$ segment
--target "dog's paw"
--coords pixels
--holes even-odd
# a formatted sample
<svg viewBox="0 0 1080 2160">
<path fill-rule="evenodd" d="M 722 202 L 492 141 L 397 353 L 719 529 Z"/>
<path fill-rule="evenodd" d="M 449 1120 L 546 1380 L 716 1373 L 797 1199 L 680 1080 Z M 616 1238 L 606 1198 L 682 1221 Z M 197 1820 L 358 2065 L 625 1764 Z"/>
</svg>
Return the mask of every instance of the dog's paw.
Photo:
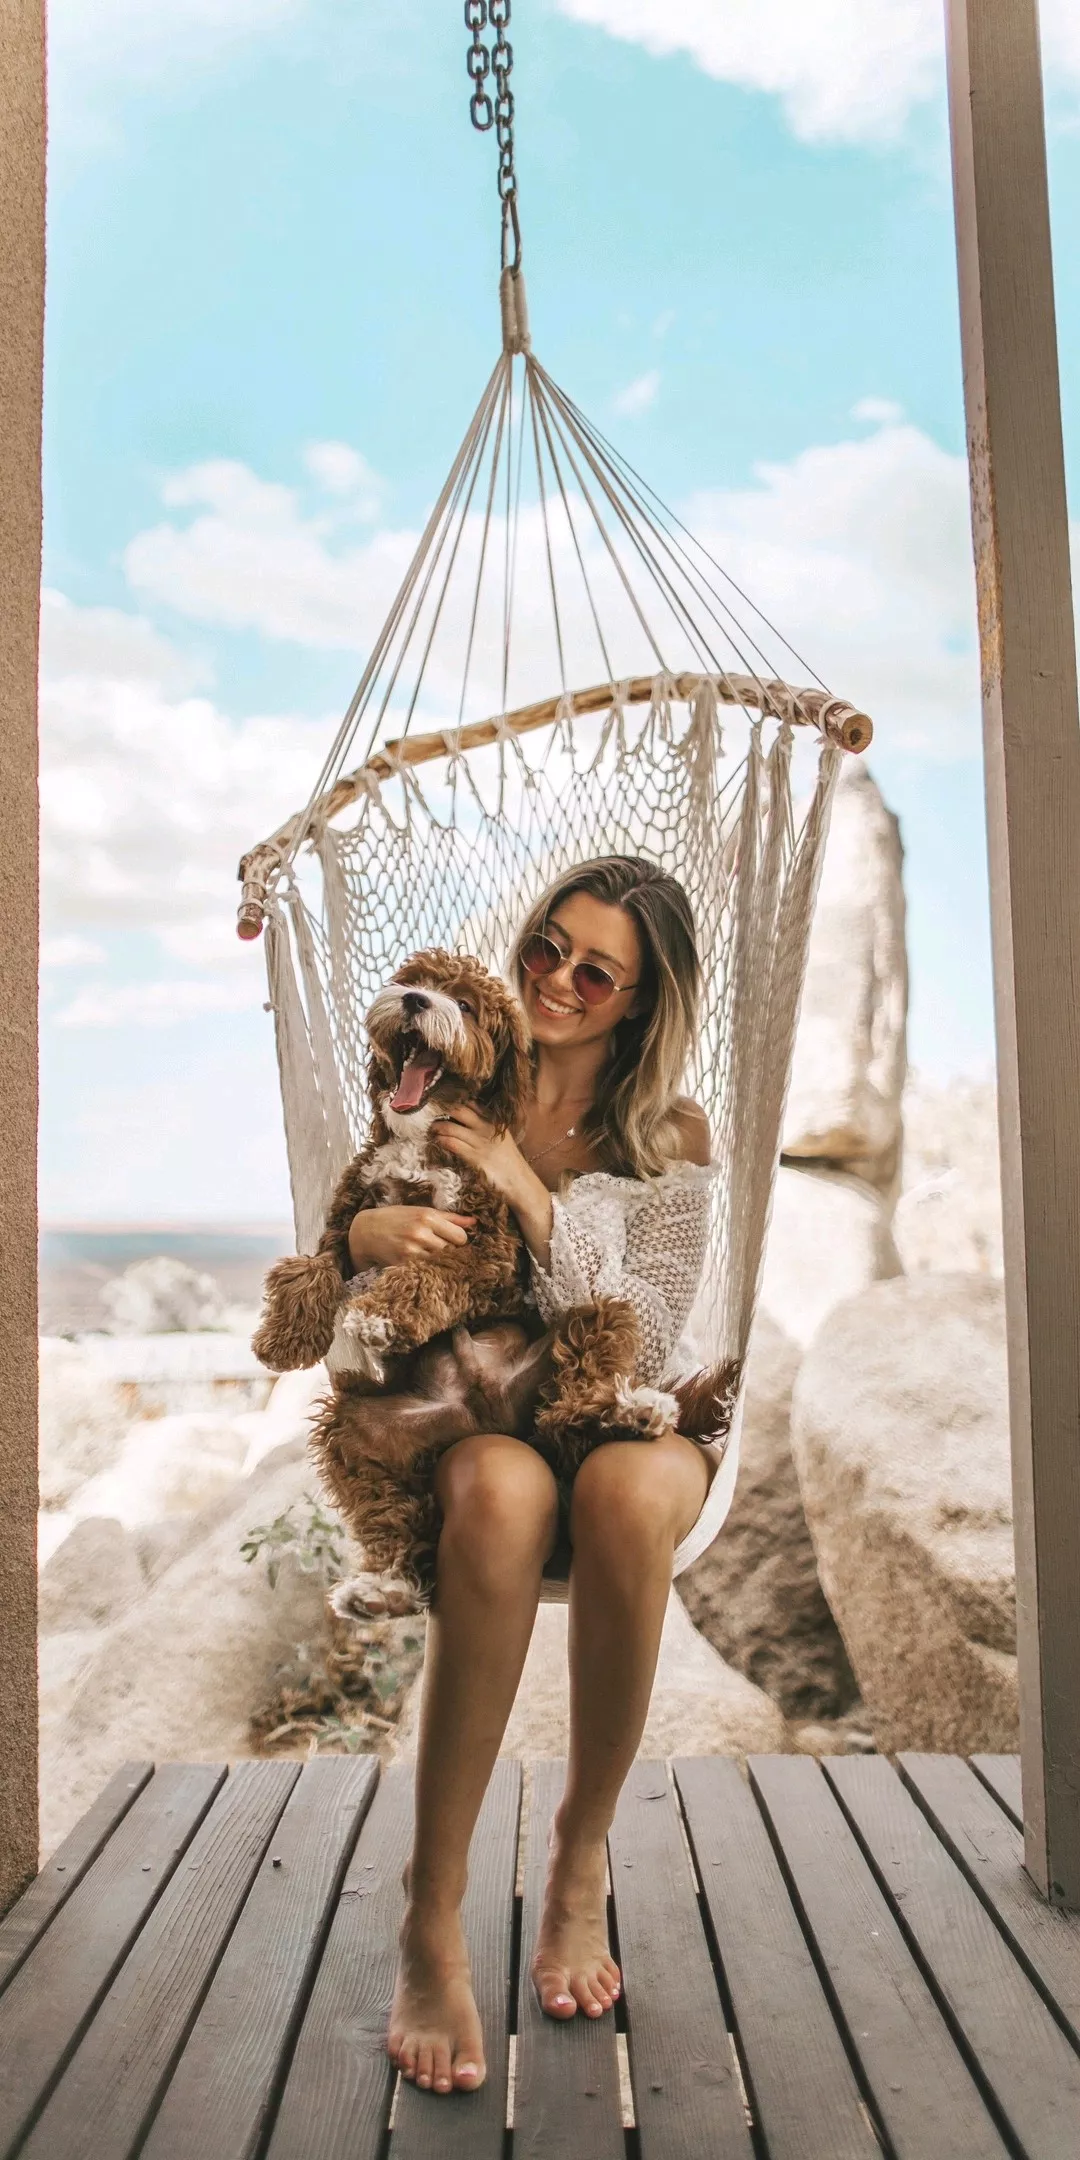
<svg viewBox="0 0 1080 2160">
<path fill-rule="evenodd" d="M 402 1577 L 378 1574 L 371 1571 L 365 1571 L 352 1578 L 338 1583 L 330 1593 L 329 1603 L 337 1617 L 344 1620 L 366 1621 L 410 1616 L 425 1609 L 425 1602 L 415 1586 Z"/>
<path fill-rule="evenodd" d="M 675 1396 L 667 1391 L 644 1386 L 632 1386 L 624 1378 L 615 1385 L 615 1414 L 611 1421 L 625 1427 L 642 1439 L 653 1439 L 674 1428 L 679 1414 L 679 1404 Z"/>
<path fill-rule="evenodd" d="M 393 1340 L 394 1329 L 391 1322 L 382 1315 L 367 1312 L 361 1304 L 349 1307 L 343 1319 L 343 1331 L 353 1344 L 359 1369 L 376 1384 L 381 1384 L 385 1377 L 384 1355 Z"/>
</svg>

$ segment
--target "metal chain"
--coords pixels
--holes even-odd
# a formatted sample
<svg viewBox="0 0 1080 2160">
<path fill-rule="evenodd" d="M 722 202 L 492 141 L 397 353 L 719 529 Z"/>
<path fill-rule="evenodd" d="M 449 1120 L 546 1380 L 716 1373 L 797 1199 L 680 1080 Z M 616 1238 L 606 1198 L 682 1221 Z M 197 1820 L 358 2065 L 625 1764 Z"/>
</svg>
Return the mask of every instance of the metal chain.
<svg viewBox="0 0 1080 2160">
<path fill-rule="evenodd" d="M 472 43 L 467 55 L 467 70 L 473 84 L 473 91 L 470 101 L 470 114 L 474 127 L 481 131 L 490 130 L 495 118 L 492 102 L 483 87 L 490 71 L 490 60 L 488 50 L 480 34 L 487 24 L 487 0 L 465 0 L 464 14 L 466 26 L 472 33 Z"/>
<path fill-rule="evenodd" d="M 514 98 L 509 84 L 514 54 L 506 33 L 510 20 L 511 0 L 465 0 L 464 19 L 473 39 L 467 54 L 467 71 L 473 86 L 469 110 L 474 127 L 485 133 L 495 125 L 499 156 L 497 182 L 502 211 L 502 260 L 505 268 L 513 245 L 513 269 L 520 266 L 521 246 L 517 207 L 517 187 L 514 147 Z M 481 34 L 489 26 L 496 33 L 489 49 Z M 494 76 L 494 101 L 485 87 L 490 74 Z"/>
</svg>

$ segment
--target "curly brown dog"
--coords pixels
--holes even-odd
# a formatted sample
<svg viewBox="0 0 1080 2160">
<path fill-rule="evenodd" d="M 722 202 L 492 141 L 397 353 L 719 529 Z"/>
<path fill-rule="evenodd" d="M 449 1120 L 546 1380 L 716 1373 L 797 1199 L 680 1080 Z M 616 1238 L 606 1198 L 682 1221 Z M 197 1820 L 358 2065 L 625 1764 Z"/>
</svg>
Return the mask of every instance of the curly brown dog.
<svg viewBox="0 0 1080 2160">
<path fill-rule="evenodd" d="M 571 1474 L 591 1447 L 613 1438 L 647 1438 L 660 1427 L 653 1397 L 631 1388 L 640 1350 L 639 1326 L 631 1305 L 611 1298 L 571 1314 L 553 1335 L 541 1335 L 526 1302 L 528 1257 L 510 1210 L 482 1176 L 451 1164 L 439 1147 L 437 1118 L 468 1100 L 500 1130 L 514 1129 L 523 1113 L 532 1079 L 524 1017 L 510 991 L 472 959 L 433 949 L 409 960 L 375 999 L 367 1017 L 372 1118 L 369 1141 L 340 1181 L 317 1254 L 281 1260 L 267 1275 L 265 1312 L 253 1348 L 272 1370 L 309 1366 L 335 1350 L 332 1390 L 316 1422 L 311 1442 L 326 1485 L 365 1555 L 367 1590 L 352 1585 L 348 1609 L 404 1606 L 430 1591 L 439 1523 L 431 1472 L 441 1450 L 476 1431 L 497 1430 L 537 1440 L 562 1474 Z M 396 1203 L 439 1206 L 475 1217 L 467 1245 L 449 1248 L 445 1262 L 391 1265 L 350 1279 L 349 1227 L 361 1209 Z"/>
</svg>

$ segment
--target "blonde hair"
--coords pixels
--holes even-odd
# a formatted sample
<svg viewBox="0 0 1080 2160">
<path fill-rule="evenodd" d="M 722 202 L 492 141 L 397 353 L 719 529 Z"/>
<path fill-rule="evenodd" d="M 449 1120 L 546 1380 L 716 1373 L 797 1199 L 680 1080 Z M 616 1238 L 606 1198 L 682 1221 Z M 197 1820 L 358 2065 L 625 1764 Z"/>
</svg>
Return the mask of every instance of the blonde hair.
<svg viewBox="0 0 1080 2160">
<path fill-rule="evenodd" d="M 510 972 L 520 994 L 524 983 L 520 955 L 524 940 L 542 930 L 550 913 L 578 892 L 625 910 L 637 925 L 642 947 L 642 1010 L 616 1024 L 608 1062 L 601 1074 L 595 1103 L 578 1128 L 583 1136 L 597 1143 L 619 1171 L 641 1177 L 659 1174 L 681 1154 L 676 1108 L 697 1031 L 702 977 L 691 905 L 679 881 L 645 858 L 614 856 L 590 860 L 561 875 L 541 896 L 520 924 L 510 958 Z"/>
</svg>

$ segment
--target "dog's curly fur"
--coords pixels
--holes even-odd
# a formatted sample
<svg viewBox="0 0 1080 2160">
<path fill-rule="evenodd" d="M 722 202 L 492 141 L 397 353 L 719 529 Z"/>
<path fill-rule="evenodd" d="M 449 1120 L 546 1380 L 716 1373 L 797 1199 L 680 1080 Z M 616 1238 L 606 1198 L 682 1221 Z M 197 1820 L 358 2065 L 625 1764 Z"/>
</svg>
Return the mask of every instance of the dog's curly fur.
<svg viewBox="0 0 1080 2160">
<path fill-rule="evenodd" d="M 337 1341 L 357 1370 L 337 1369 L 310 1442 L 320 1474 L 373 1574 L 405 1582 L 421 1601 L 431 1592 L 439 1524 L 433 1469 L 443 1449 L 476 1432 L 493 1429 L 536 1440 L 560 1475 L 572 1476 L 589 1449 L 612 1439 L 648 1439 L 677 1421 L 676 1397 L 633 1386 L 641 1335 L 632 1306 L 612 1298 L 572 1313 L 548 1336 L 526 1311 L 527 1255 L 513 1216 L 484 1178 L 450 1161 L 438 1143 L 436 1118 L 469 1101 L 501 1131 L 518 1126 L 532 1085 L 525 1019 L 513 995 L 473 959 L 436 949 L 417 954 L 398 970 L 369 1011 L 371 1128 L 368 1142 L 340 1180 L 316 1254 L 282 1259 L 267 1274 L 264 1313 L 253 1346 L 261 1361 L 278 1371 L 317 1364 Z M 352 1278 L 348 1231 L 362 1210 L 400 1202 L 449 1208 L 476 1218 L 466 1245 L 450 1248 L 440 1264 L 401 1263 Z M 711 1397 L 704 1381 L 686 1407 L 692 1437 Z"/>
</svg>

